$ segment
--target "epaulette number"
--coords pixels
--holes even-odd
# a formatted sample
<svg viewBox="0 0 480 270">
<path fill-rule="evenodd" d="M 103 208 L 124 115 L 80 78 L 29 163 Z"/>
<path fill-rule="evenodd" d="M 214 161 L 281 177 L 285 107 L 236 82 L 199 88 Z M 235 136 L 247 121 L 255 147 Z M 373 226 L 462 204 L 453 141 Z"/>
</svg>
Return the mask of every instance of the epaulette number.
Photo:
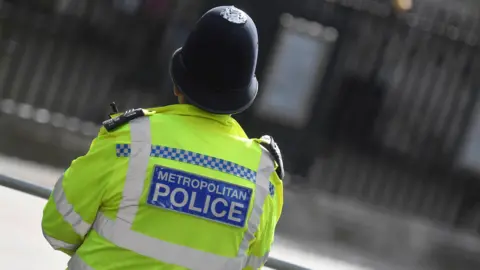
<svg viewBox="0 0 480 270">
<path fill-rule="evenodd" d="M 118 128 L 134 119 L 138 118 L 139 117 L 145 116 L 145 113 L 143 109 L 139 108 L 137 109 L 132 109 L 125 112 L 121 115 L 117 117 L 112 118 L 105 121 L 102 124 L 107 131 L 110 132 Z"/>
</svg>

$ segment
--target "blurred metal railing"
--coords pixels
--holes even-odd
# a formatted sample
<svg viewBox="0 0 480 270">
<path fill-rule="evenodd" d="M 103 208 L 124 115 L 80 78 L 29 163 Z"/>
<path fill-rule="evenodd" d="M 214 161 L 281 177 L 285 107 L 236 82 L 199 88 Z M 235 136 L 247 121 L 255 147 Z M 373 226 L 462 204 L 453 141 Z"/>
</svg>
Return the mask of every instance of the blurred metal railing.
<svg viewBox="0 0 480 270">
<path fill-rule="evenodd" d="M 24 181 L 0 174 L 0 186 L 3 186 L 12 189 L 35 196 L 44 199 L 48 199 L 51 193 L 50 189 L 37 185 L 30 183 Z M 274 258 L 269 258 L 265 266 L 271 269 L 282 270 L 309 270 L 309 269 Z"/>
</svg>

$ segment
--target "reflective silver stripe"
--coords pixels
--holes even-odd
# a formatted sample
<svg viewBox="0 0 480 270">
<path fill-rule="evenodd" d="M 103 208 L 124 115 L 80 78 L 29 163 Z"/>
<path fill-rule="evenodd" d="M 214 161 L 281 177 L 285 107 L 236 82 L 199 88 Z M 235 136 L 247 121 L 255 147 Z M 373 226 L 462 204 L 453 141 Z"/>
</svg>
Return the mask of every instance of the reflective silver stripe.
<svg viewBox="0 0 480 270">
<path fill-rule="evenodd" d="M 270 153 L 264 147 L 260 146 L 262 150 L 262 153 L 257 171 L 256 183 L 255 196 L 253 208 L 250 217 L 248 221 L 248 228 L 241 243 L 237 257 L 244 261 L 246 266 L 247 260 L 247 256 L 250 243 L 254 238 L 259 226 L 263 212 L 263 206 L 266 198 L 269 194 L 269 189 L 270 177 L 274 170 L 274 162 L 272 157 Z"/>
<path fill-rule="evenodd" d="M 267 252 L 263 257 L 251 256 L 248 257 L 247 264 L 246 266 L 250 266 L 253 269 L 258 269 L 262 267 L 266 262 L 267 261 L 269 256 L 269 252 Z"/>
<path fill-rule="evenodd" d="M 150 122 L 148 117 L 143 117 L 132 120 L 130 123 L 131 151 L 123 193 L 123 198 L 120 204 L 117 218 L 132 223 L 136 215 L 138 208 L 138 203 L 144 188 L 144 182 L 146 178 L 147 170 L 150 158 L 151 148 L 151 139 Z"/>
<path fill-rule="evenodd" d="M 136 215 L 140 198 L 143 191 L 151 152 L 150 122 L 148 117 L 141 117 L 130 122 L 131 136 L 131 151 L 122 200 L 115 220 L 111 220 L 99 212 L 93 227 L 98 234 L 119 246 L 137 253 L 166 263 L 173 264 L 195 270 L 242 270 L 247 263 L 247 252 L 249 242 L 253 239 L 258 227 L 263 209 L 263 203 L 269 192 L 269 178 L 274 169 L 274 163 L 268 151 L 262 148 L 262 154 L 257 173 L 254 205 L 248 224 L 248 229 L 245 234 L 238 254 L 236 258 L 225 257 L 179 245 L 167 242 L 133 231 L 131 227 Z"/>
<path fill-rule="evenodd" d="M 68 263 L 68 270 L 94 270 L 93 268 L 89 266 L 76 254 L 74 254 L 70 259 Z"/>
<path fill-rule="evenodd" d="M 79 245 L 67 243 L 63 241 L 59 240 L 49 236 L 43 231 L 42 231 L 45 238 L 54 249 L 60 249 L 60 248 L 68 250 L 75 251 L 78 247 Z"/>
<path fill-rule="evenodd" d="M 95 231 L 113 243 L 119 246 L 133 251 L 145 256 L 156 259 L 163 262 L 171 264 L 180 265 L 189 269 L 200 270 L 219 270 L 234 269 L 238 270 L 242 269 L 242 261 L 234 258 L 229 258 L 167 242 L 141 234 L 130 229 L 131 224 L 120 219 L 113 221 L 100 212 L 94 225 Z"/>
<path fill-rule="evenodd" d="M 65 194 L 63 188 L 63 174 L 58 180 L 54 187 L 53 194 L 53 199 L 54 199 L 57 211 L 62 215 L 64 220 L 71 225 L 76 233 L 82 237 L 84 237 L 91 228 L 92 224 L 85 222 L 79 214 L 75 212 L 73 206 L 68 202 Z"/>
</svg>

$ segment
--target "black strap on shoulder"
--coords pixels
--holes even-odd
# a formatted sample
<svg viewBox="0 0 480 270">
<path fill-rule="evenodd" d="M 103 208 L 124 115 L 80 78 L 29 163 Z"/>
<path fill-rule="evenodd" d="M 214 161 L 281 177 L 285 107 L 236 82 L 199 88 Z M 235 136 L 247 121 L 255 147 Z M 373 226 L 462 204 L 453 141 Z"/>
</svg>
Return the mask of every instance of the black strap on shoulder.
<svg viewBox="0 0 480 270">
<path fill-rule="evenodd" d="M 283 180 L 283 179 L 285 175 L 282 156 L 279 148 L 272 136 L 267 135 L 263 135 L 260 140 L 260 144 L 264 147 L 271 153 L 275 160 L 277 164 L 277 167 L 276 172 L 279 178 Z"/>
<path fill-rule="evenodd" d="M 145 116 L 145 113 L 143 109 L 139 108 L 135 109 L 128 110 L 122 114 L 118 116 L 104 121 L 102 124 L 107 131 L 110 132 L 126 124 L 134 119 L 144 116 Z"/>
</svg>

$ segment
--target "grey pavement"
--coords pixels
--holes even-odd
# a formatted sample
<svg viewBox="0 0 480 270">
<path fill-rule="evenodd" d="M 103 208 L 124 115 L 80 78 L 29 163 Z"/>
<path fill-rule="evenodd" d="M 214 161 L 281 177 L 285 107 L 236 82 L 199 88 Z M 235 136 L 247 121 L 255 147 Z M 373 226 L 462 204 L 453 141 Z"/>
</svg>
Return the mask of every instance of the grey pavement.
<svg viewBox="0 0 480 270">
<path fill-rule="evenodd" d="M 41 270 L 65 269 L 68 257 L 62 253 L 53 251 L 43 238 L 40 224 L 42 216 L 42 211 L 45 201 L 41 199 L 2 187 L 0 187 L 0 221 L 1 219 L 0 228 L 0 269 L 5 270 L 28 270 L 32 269 Z"/>
</svg>

